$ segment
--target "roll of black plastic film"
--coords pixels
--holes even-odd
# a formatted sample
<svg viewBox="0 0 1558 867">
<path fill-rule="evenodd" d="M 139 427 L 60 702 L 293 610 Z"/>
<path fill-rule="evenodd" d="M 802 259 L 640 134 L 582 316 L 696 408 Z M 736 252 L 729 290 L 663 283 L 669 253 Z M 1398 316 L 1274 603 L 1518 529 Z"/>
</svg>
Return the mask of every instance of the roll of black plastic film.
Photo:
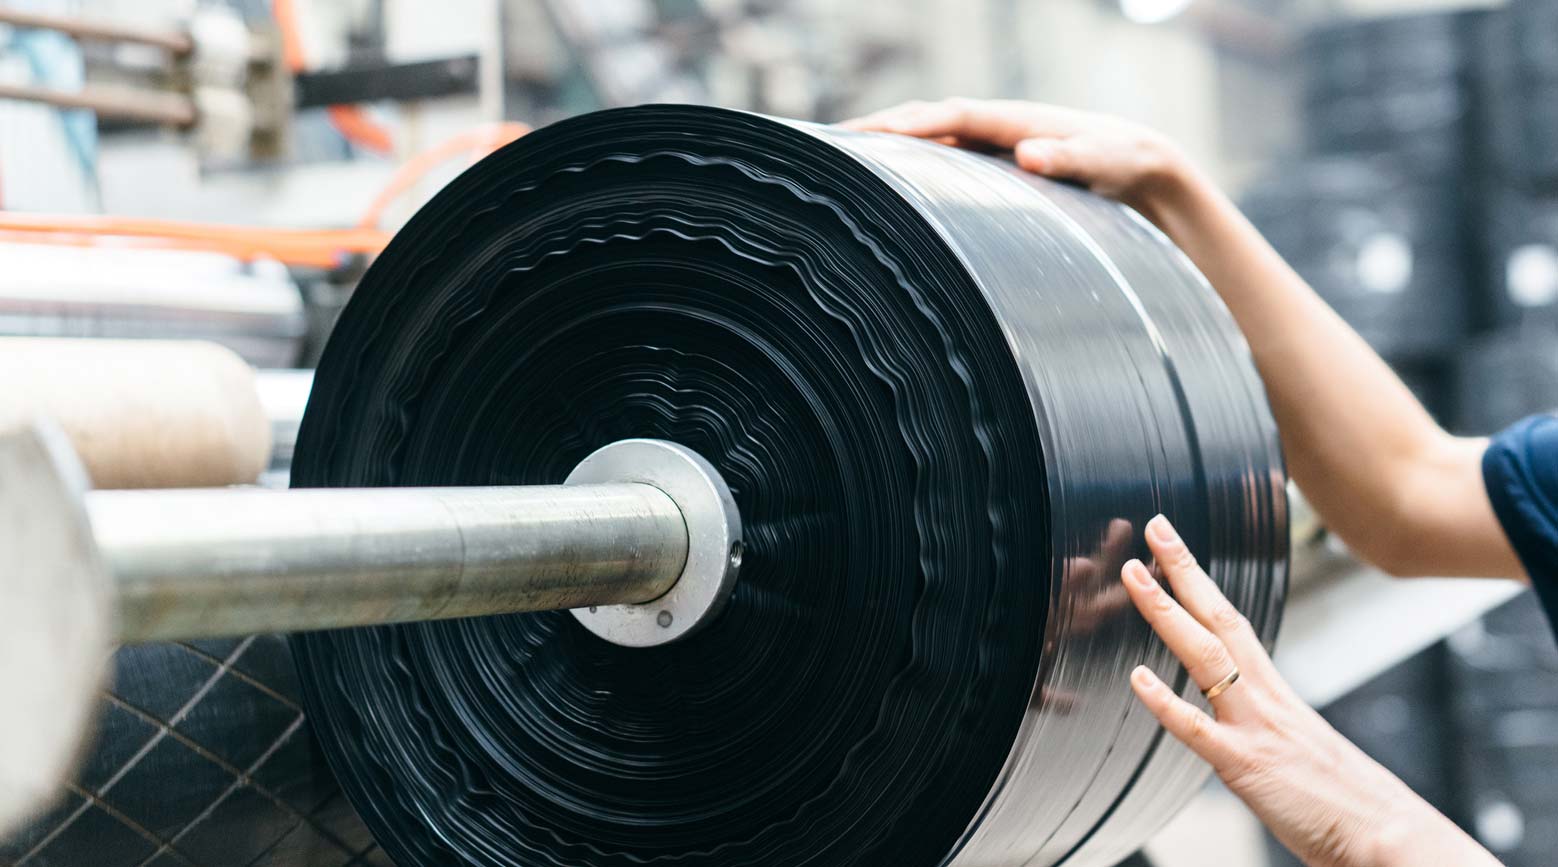
<svg viewBox="0 0 1558 867">
<path fill-rule="evenodd" d="M 1285 476 L 1273 421 L 1249 355 L 1226 310 L 1181 253 L 1135 213 L 1076 189 L 1029 177 L 1003 161 L 919 141 L 707 108 L 651 106 L 590 114 L 540 130 L 474 166 L 423 208 L 371 268 L 326 348 L 297 447 L 293 479 L 298 486 L 556 484 L 592 449 L 630 436 L 673 440 L 707 457 L 731 486 L 745 526 L 746 557 L 730 604 L 714 623 L 681 641 L 644 649 L 601 641 L 564 611 L 309 634 L 296 639 L 310 717 L 342 784 L 386 851 L 401 865 L 853 865 L 1112 864 L 1133 852 L 1202 784 L 1206 770 L 1135 702 L 1126 677 L 1143 661 L 1200 697 L 1120 592 L 1118 573 L 1154 513 L 1171 515 L 1211 574 L 1269 642 L 1276 631 L 1286 580 Z"/>
</svg>

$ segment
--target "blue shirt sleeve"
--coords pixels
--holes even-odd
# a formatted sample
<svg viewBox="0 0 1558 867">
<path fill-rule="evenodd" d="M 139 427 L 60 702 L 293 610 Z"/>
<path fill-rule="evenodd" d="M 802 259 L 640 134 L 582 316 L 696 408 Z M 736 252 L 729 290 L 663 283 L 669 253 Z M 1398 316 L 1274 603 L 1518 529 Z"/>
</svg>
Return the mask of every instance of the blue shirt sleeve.
<svg viewBox="0 0 1558 867">
<path fill-rule="evenodd" d="M 1542 415 L 1526 419 L 1494 437 L 1483 459 L 1483 477 L 1495 512 L 1529 577 L 1550 621 L 1558 629 L 1558 415 Z"/>
</svg>

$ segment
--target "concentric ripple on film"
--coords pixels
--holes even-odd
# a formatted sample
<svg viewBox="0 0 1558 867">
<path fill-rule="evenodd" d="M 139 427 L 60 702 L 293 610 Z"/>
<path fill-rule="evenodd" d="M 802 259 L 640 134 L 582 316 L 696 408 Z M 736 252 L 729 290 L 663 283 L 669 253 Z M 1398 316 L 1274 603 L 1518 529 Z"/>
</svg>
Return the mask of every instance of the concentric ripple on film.
<svg viewBox="0 0 1558 867">
<path fill-rule="evenodd" d="M 997 161 L 923 143 L 701 108 L 655 106 L 590 114 L 534 133 L 470 169 L 415 217 L 366 276 L 322 359 L 292 472 L 299 486 L 556 484 L 590 451 L 621 438 L 652 437 L 679 442 L 708 458 L 730 483 L 746 529 L 745 561 L 731 604 L 711 626 L 673 645 L 634 650 L 600 641 L 564 611 L 321 633 L 296 639 L 311 719 L 344 787 L 384 848 L 402 865 L 877 865 L 1114 863 L 1166 819 L 1205 774 L 1131 703 L 1125 675 L 1141 660 L 1173 675 L 1170 659 L 1118 597 L 1113 572 L 1139 549 L 1140 525 L 1159 510 L 1172 514 L 1213 574 L 1270 639 L 1286 579 L 1282 461 L 1261 387 L 1227 314 L 1175 249 L 1127 211 L 1068 188 L 1029 179 Z"/>
</svg>

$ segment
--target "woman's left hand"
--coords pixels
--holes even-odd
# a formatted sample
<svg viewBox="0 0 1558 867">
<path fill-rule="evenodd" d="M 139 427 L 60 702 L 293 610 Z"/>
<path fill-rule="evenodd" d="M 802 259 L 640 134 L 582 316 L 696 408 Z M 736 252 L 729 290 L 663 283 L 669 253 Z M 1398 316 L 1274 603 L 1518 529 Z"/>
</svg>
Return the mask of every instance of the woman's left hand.
<svg viewBox="0 0 1558 867">
<path fill-rule="evenodd" d="M 1172 591 L 1172 596 L 1139 559 L 1124 564 L 1121 578 L 1134 605 L 1182 663 L 1202 692 L 1211 691 L 1214 717 L 1182 698 L 1144 665 L 1131 674 L 1132 689 L 1169 732 L 1198 754 L 1292 852 L 1311 867 L 1389 867 L 1396 865 L 1497 865 L 1493 856 L 1340 734 L 1298 697 L 1278 672 L 1253 629 L 1198 564 L 1167 519 L 1160 515 L 1147 525 L 1146 540 Z"/>
</svg>

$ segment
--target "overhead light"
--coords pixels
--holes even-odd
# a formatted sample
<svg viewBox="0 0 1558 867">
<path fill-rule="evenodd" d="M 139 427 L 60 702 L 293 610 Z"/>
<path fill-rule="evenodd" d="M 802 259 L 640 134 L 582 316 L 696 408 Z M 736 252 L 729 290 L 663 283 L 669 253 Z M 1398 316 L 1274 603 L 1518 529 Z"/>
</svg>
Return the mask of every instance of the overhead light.
<svg viewBox="0 0 1558 867">
<path fill-rule="evenodd" d="M 1131 21 L 1143 24 L 1155 24 L 1165 22 L 1179 15 L 1191 4 L 1192 0 L 1119 0 L 1122 14 Z"/>
</svg>

